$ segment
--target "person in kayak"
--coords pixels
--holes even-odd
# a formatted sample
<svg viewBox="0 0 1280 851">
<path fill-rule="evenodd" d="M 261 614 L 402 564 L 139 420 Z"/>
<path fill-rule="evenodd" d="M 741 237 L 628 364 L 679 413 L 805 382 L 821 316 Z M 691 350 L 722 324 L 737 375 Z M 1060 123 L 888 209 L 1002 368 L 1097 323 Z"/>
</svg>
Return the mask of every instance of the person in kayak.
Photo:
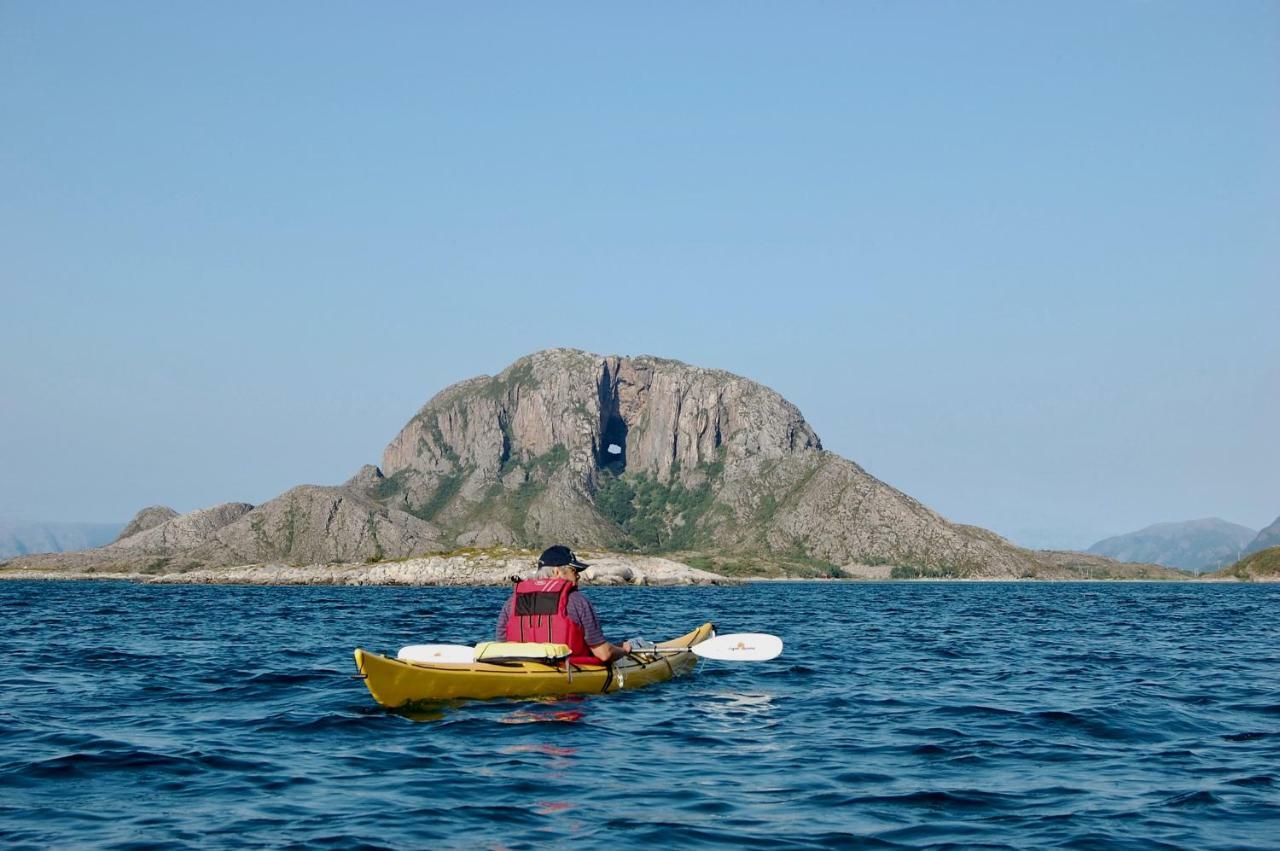
<svg viewBox="0 0 1280 851">
<path fill-rule="evenodd" d="M 580 562 L 568 547 L 556 545 L 545 550 L 538 559 L 538 568 L 550 568 L 550 574 L 518 582 L 512 595 L 501 610 L 495 630 L 496 640 L 513 642 L 543 641 L 568 645 L 571 652 L 570 661 L 576 664 L 606 664 L 626 656 L 632 649 L 627 641 L 617 647 L 606 640 L 592 605 L 577 587 L 578 574 L 590 565 Z"/>
</svg>

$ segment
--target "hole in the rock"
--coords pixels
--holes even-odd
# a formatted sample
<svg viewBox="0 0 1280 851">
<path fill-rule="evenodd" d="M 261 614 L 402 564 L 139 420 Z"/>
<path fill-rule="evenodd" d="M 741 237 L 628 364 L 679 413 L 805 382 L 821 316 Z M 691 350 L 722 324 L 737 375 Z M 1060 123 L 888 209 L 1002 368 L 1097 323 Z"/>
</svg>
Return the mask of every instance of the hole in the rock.
<svg viewBox="0 0 1280 851">
<path fill-rule="evenodd" d="M 598 463 L 599 467 L 620 475 L 626 468 L 626 441 L 628 428 L 624 420 L 615 413 L 610 416 L 605 424 L 600 444 L 603 449 L 599 454 Z"/>
</svg>

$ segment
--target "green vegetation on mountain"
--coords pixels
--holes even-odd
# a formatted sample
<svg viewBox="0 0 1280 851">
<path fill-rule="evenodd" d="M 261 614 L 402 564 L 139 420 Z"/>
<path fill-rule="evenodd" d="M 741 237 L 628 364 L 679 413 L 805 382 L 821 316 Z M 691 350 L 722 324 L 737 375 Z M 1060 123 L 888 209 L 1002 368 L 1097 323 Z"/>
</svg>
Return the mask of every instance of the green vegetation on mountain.
<svg viewBox="0 0 1280 851">
<path fill-rule="evenodd" d="M 1247 581 L 1260 580 L 1280 580 L 1280 546 L 1274 546 L 1254 553 L 1245 557 L 1231 566 L 1209 575 L 1213 578 L 1234 578 Z"/>
<path fill-rule="evenodd" d="M 1277 519 L 1260 531 L 1244 550 L 1244 555 L 1246 555 L 1276 546 L 1280 546 L 1280 518 Z"/>
<path fill-rule="evenodd" d="M 440 476 L 434 491 L 428 500 L 415 508 L 411 508 L 409 513 L 424 520 L 431 521 L 454 499 L 461 487 L 465 478 L 465 469 Z"/>
<path fill-rule="evenodd" d="M 713 503 L 713 491 L 710 483 L 705 481 L 695 486 L 687 486 L 679 480 L 661 482 L 646 474 L 602 475 L 603 482 L 597 492 L 597 506 L 603 515 L 617 525 L 627 535 L 621 546 L 641 552 L 658 553 L 687 549 L 710 543 L 699 527 L 699 522 Z"/>
</svg>

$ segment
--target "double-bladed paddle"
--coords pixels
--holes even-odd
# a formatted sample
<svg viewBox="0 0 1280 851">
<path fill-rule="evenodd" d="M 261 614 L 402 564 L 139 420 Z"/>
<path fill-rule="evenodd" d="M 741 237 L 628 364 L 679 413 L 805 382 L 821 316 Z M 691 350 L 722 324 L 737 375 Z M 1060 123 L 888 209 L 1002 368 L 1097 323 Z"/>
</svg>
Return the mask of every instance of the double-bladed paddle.
<svg viewBox="0 0 1280 851">
<path fill-rule="evenodd" d="M 734 633 L 714 637 L 693 646 L 692 651 L 700 657 L 714 660 L 742 662 L 767 661 L 775 658 L 783 652 L 783 642 L 778 636 L 760 633 Z M 662 652 L 668 652 L 671 648 L 657 648 Z"/>
<path fill-rule="evenodd" d="M 780 655 L 783 649 L 783 641 L 776 636 L 758 633 L 737 633 L 713 637 L 690 647 L 649 647 L 633 649 L 632 654 L 666 654 L 687 652 L 691 651 L 699 657 L 722 661 L 746 662 L 771 660 Z M 437 644 L 408 645 L 399 651 L 397 657 L 400 661 L 423 663 L 468 664 L 474 662 L 474 648 L 463 645 Z"/>
</svg>

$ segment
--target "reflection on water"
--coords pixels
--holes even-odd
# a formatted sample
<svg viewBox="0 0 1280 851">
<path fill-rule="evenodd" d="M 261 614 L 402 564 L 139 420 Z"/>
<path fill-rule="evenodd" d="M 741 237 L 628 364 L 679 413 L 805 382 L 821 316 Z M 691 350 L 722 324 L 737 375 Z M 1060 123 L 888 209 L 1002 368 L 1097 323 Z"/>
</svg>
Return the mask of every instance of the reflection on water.
<svg viewBox="0 0 1280 851">
<path fill-rule="evenodd" d="M 585 715 L 584 711 L 576 710 L 544 710 L 540 711 L 532 710 L 518 710 L 499 719 L 500 723 L 511 724 L 542 723 L 575 723 L 581 721 Z"/>
<path fill-rule="evenodd" d="M 501 748 L 501 753 L 537 753 L 552 756 L 558 756 L 562 757 L 574 755 L 577 751 L 573 748 L 561 747 L 543 743 L 536 744 L 522 744 L 512 745 Z"/>
<path fill-rule="evenodd" d="M 769 692 L 745 692 L 717 691 L 706 695 L 707 702 L 703 709 L 709 719 L 728 723 L 748 721 L 756 723 L 771 716 L 774 710 L 774 695 Z"/>
<path fill-rule="evenodd" d="M 311 845 L 399 847 L 781 847 L 878 846 L 1273 847 L 1280 832 L 1280 690 L 1275 653 L 1280 644 L 1280 587 L 1119 584 L 771 584 L 738 588 L 594 588 L 589 591 L 610 635 L 675 636 L 708 619 L 729 631 L 776 632 L 788 643 L 783 658 L 754 665 L 703 661 L 694 676 L 605 696 L 438 704 L 395 713 L 375 706 L 349 660 L 354 645 L 385 651 L 421 641 L 461 642 L 488 634 L 505 589 L 158 587 L 56 583 L 0 583 L 0 649 L 14 671 L 0 704 L 0 835 L 10 847 Z"/>
</svg>

